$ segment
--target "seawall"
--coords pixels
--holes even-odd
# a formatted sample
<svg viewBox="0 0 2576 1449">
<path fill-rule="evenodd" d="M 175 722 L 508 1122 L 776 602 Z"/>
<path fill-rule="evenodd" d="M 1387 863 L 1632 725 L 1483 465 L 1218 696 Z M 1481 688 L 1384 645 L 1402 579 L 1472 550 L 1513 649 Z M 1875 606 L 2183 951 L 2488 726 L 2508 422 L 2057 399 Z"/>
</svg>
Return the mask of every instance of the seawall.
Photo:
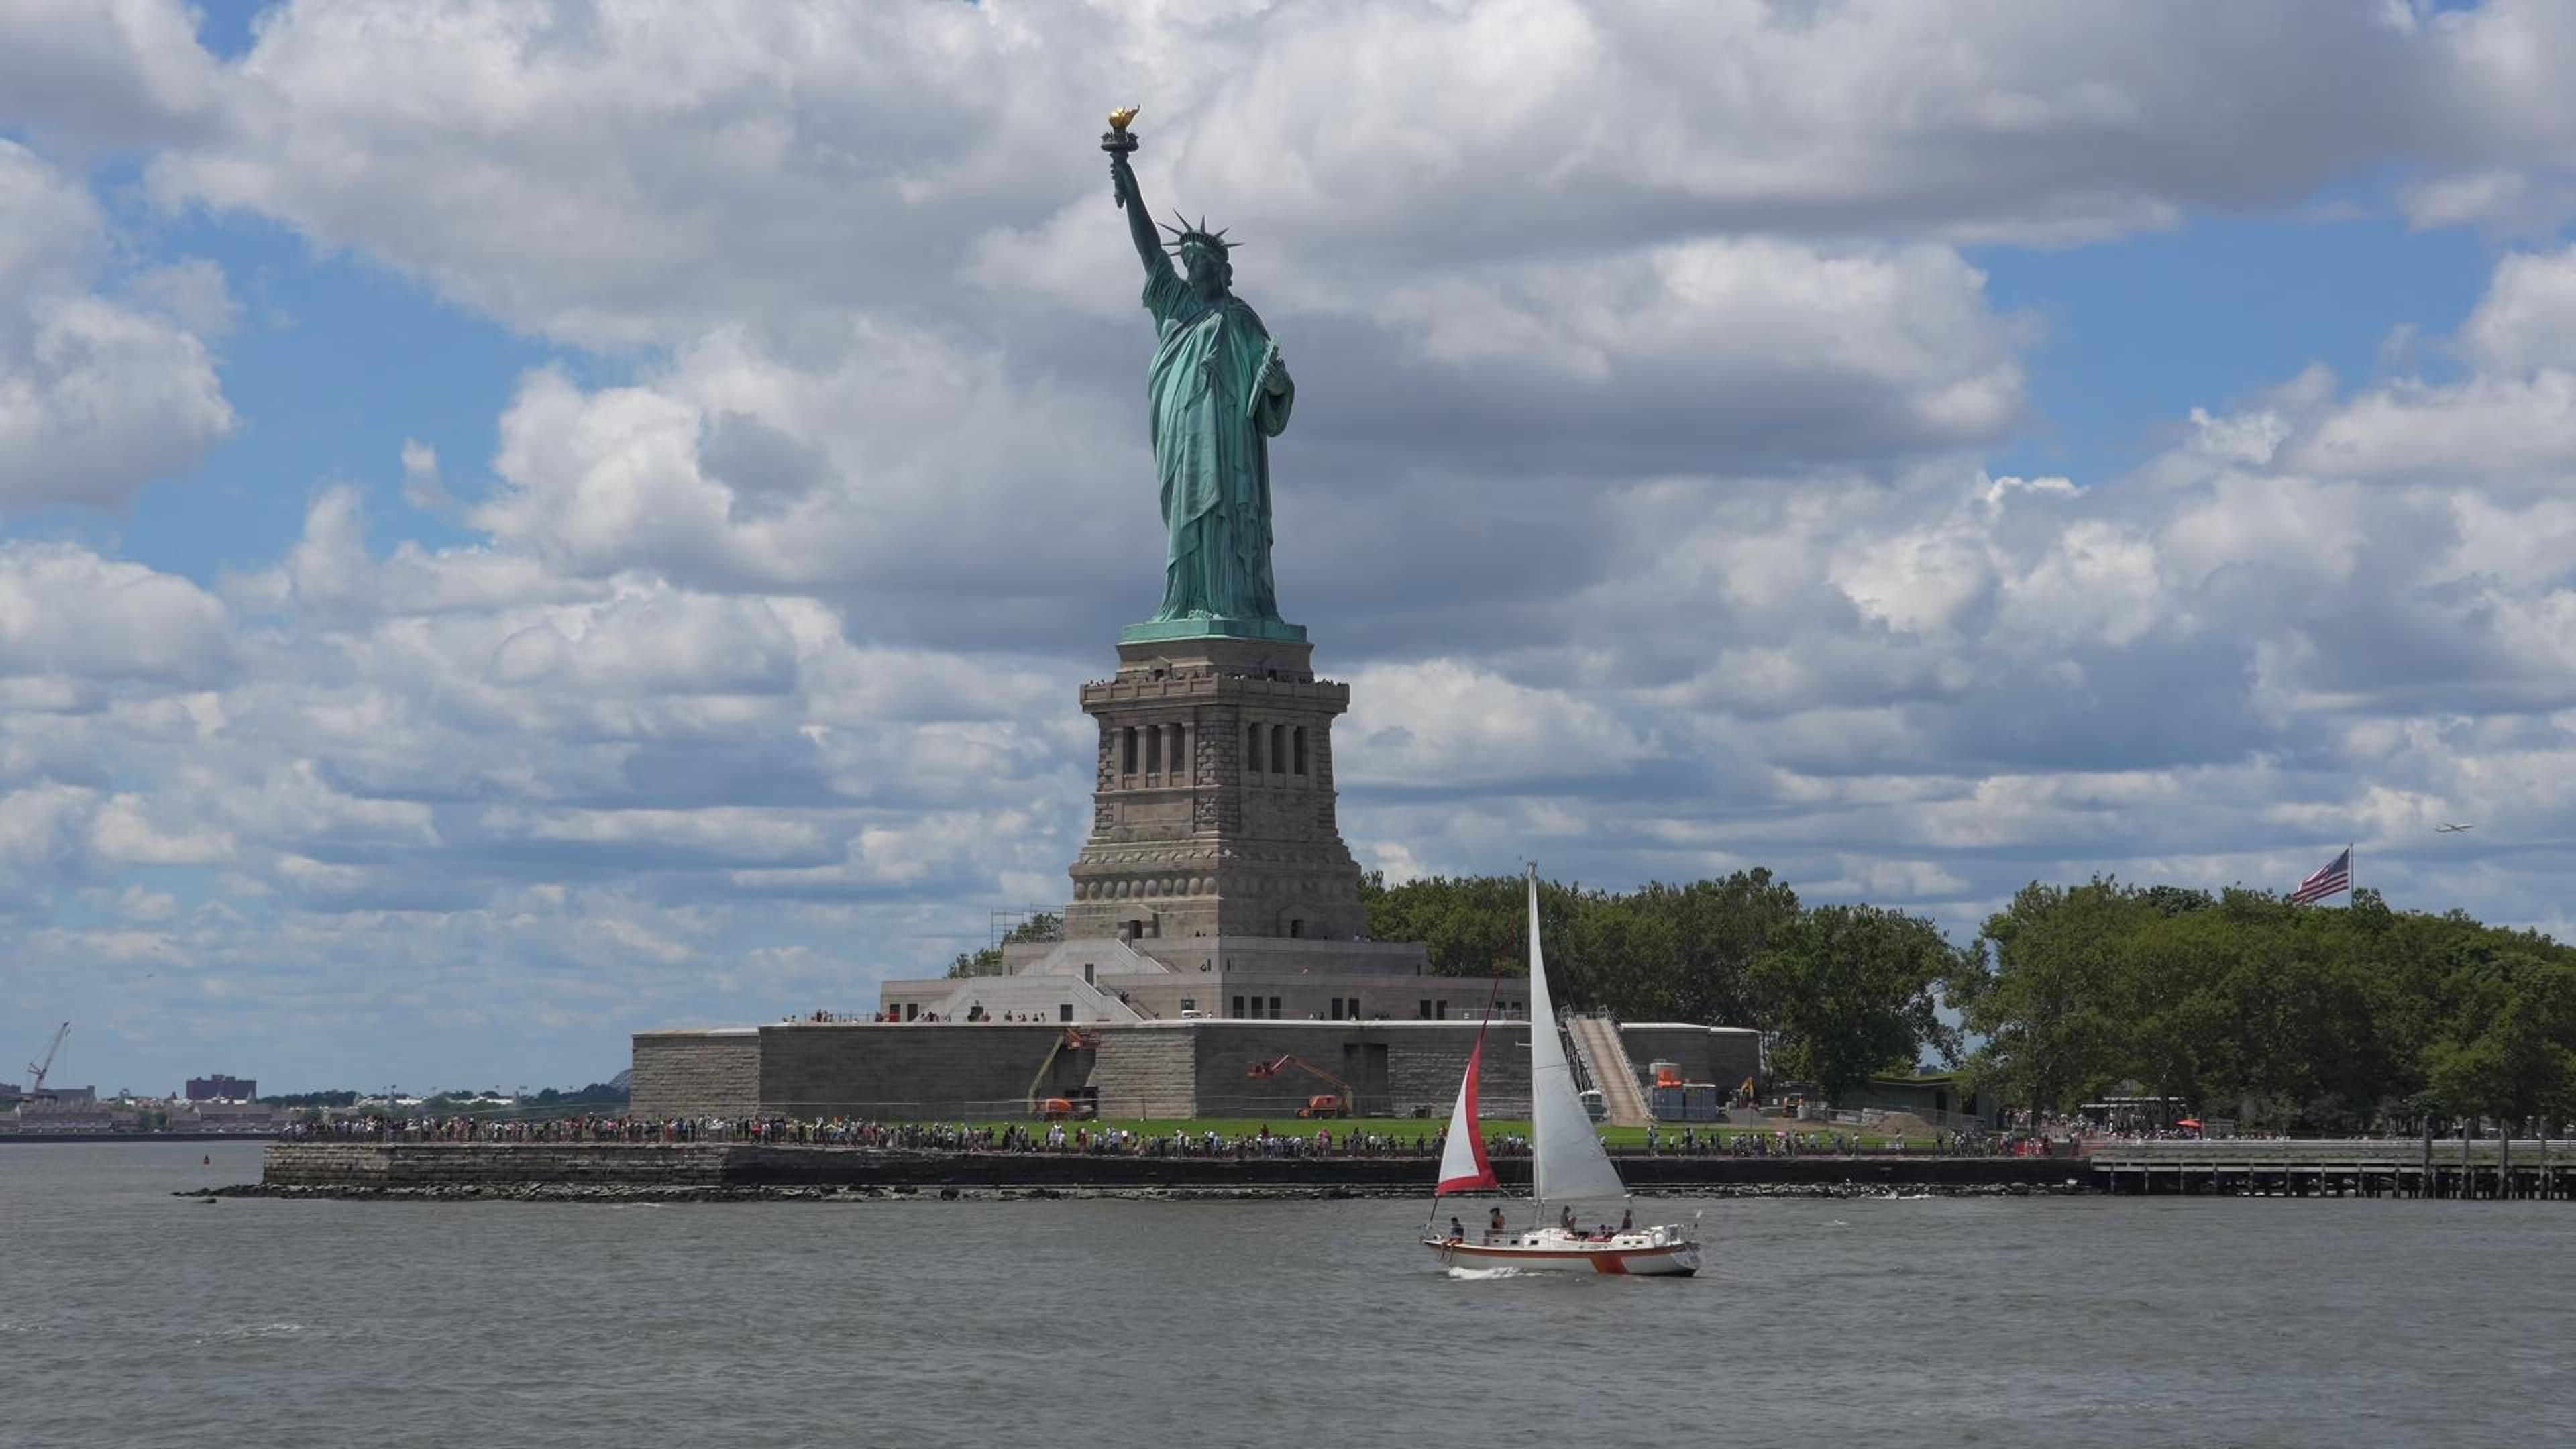
<svg viewBox="0 0 2576 1449">
<path fill-rule="evenodd" d="M 537 1195 L 575 1197 L 754 1195 L 773 1189 L 923 1190 L 957 1189 L 1152 1190 L 1211 1192 L 1331 1190 L 1400 1196 L 1426 1194 L 1436 1166 L 1428 1157 L 1192 1157 L 923 1151 L 714 1143 L 679 1144 L 405 1143 L 276 1142 L 267 1147 L 258 1191 L 302 1195 Z M 1924 1189 L 1935 1191 L 2061 1190 L 2086 1176 L 2082 1165 L 2065 1160 L 1890 1155 L 1837 1158 L 1622 1157 L 1620 1169 L 1633 1190 L 1651 1193 Z M 1526 1190 L 1528 1162 L 1505 1159 L 1493 1164 L 1507 1189 Z"/>
<path fill-rule="evenodd" d="M 272 1131 L 222 1131 L 122 1132 L 0 1132 L 0 1146 L 16 1144 L 41 1144 L 268 1141 L 278 1135 Z"/>
</svg>

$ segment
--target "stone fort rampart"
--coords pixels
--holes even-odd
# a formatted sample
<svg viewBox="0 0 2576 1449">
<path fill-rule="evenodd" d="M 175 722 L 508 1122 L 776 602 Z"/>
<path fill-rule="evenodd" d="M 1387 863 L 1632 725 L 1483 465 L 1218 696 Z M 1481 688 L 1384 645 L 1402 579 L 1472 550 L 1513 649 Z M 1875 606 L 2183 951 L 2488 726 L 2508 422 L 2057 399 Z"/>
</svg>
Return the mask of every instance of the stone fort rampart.
<svg viewBox="0 0 2576 1449">
<path fill-rule="evenodd" d="M 1213 1020 L 1113 1024 L 792 1022 L 741 1030 L 645 1032 L 634 1037 L 633 1112 L 643 1117 L 777 1116 L 906 1119 L 1018 1117 L 1049 1097 L 1094 1100 L 1100 1116 L 1119 1119 L 1289 1118 L 1314 1095 L 1347 1091 L 1363 1117 L 1446 1117 L 1479 1033 L 1477 1022 Z M 1692 1080 L 1732 1084 L 1759 1068 L 1751 1034 L 1675 1025 L 1625 1028 L 1629 1055 L 1640 1070 L 1651 1060 L 1674 1060 Z M 1483 1116 L 1500 1120 L 1527 1116 L 1529 1021 L 1497 1019 L 1486 1033 L 1480 1085 Z"/>
</svg>

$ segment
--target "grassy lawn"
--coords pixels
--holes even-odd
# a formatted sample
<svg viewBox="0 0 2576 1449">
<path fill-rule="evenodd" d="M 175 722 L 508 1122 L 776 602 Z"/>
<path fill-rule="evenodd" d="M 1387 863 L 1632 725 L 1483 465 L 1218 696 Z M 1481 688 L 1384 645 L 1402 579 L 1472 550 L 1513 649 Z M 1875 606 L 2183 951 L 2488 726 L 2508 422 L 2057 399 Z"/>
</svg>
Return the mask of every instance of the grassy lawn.
<svg viewBox="0 0 2576 1449">
<path fill-rule="evenodd" d="M 1284 1116 L 1276 1118 L 1219 1118 L 1176 1120 L 1111 1119 L 1079 1125 L 1103 1129 L 1123 1129 L 1148 1136 L 1165 1136 L 1177 1130 L 1199 1136 L 1212 1131 L 1226 1137 L 1256 1135 L 1265 1125 L 1272 1135 L 1310 1137 L 1319 1128 L 1329 1128 L 1337 1142 L 1352 1131 L 1389 1138 L 1401 1143 L 1430 1142 L 1446 1124 L 1440 1120 L 1409 1118 L 1364 1118 L 1315 1121 Z M 1686 1126 L 1705 1141 L 1713 1134 L 1726 1140 L 1742 1134 L 1769 1135 L 1762 1129 L 1729 1127 L 1715 1124 L 1679 1124 L 1660 1127 L 1658 1137 L 1667 1142 L 1678 1139 Z M 1642 1152 L 1646 1147 L 1647 1128 L 1602 1125 L 1597 1130 L 1604 1144 L 1613 1150 Z M 1485 1120 L 1481 1125 L 1487 1137 L 1508 1135 L 1526 1138 L 1531 1127 L 1527 1120 Z M 972 1124 L 997 1128 L 1030 1127 L 1042 1132 L 1046 1124 L 1022 1120 Z M 1888 1138 L 1864 1133 L 1859 1138 L 1863 1151 L 1885 1150 Z M 1912 1148 L 1929 1149 L 1929 1136 L 1919 1134 L 1907 1142 Z"/>
</svg>

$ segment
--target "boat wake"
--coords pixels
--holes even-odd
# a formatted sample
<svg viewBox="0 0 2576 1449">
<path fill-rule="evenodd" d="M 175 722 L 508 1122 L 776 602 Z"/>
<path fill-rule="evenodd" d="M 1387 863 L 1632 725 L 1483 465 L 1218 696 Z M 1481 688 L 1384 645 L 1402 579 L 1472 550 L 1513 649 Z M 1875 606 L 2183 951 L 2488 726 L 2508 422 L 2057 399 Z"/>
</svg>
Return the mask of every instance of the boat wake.
<svg viewBox="0 0 2576 1449">
<path fill-rule="evenodd" d="M 1506 1279 L 1531 1276 L 1515 1266 L 1475 1267 L 1452 1265 L 1446 1269 L 1447 1275 L 1454 1281 L 1482 1281 Z"/>
<path fill-rule="evenodd" d="M 258 1339 L 299 1335 L 307 1330 L 301 1322 L 281 1321 L 227 1324 L 214 1329 L 204 1337 L 194 1340 L 201 1344 L 209 1338 L 221 1340 Z"/>
</svg>

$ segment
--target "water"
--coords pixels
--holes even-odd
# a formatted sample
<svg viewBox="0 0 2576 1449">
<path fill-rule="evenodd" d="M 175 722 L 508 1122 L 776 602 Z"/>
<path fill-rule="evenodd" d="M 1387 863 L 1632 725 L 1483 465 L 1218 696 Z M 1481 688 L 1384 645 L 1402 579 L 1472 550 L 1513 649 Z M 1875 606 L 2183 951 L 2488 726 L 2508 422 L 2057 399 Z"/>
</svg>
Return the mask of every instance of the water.
<svg viewBox="0 0 2576 1449">
<path fill-rule="evenodd" d="M 2141 1445 L 2432 1445 L 2576 1443 L 2576 1359 L 2565 1332 L 2576 1273 L 2576 1212 L 2567 1205 L 2108 1199 L 1734 1200 L 1705 1204 L 1711 1269 L 1695 1281 L 1448 1277 L 1412 1241 L 1418 1203 L 1171 1204 L 1079 1201 L 641 1206 L 192 1201 L 170 1190 L 255 1177 L 256 1145 L 0 1146 L 0 1444 L 15 1445 L 1224 1445 Z"/>
</svg>

